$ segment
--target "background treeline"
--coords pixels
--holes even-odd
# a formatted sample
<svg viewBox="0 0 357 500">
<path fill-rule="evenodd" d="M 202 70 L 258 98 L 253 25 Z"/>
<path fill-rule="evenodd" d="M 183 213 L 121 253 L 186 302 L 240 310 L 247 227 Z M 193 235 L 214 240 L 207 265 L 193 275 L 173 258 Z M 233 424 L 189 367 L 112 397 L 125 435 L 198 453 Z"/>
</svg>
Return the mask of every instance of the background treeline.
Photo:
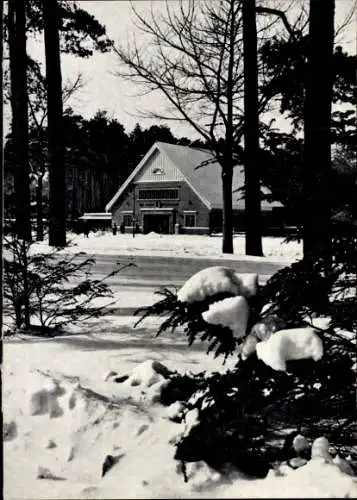
<svg viewBox="0 0 357 500">
<path fill-rule="evenodd" d="M 93 118 L 86 119 L 75 113 L 72 108 L 67 108 L 64 113 L 64 131 L 67 213 L 67 220 L 75 220 L 85 212 L 93 212 L 104 211 L 105 206 L 120 186 L 150 148 L 156 140 L 176 144 L 205 147 L 200 140 L 192 141 L 185 137 L 179 138 L 175 137 L 167 126 L 152 126 L 146 129 L 137 124 L 131 133 L 126 133 L 123 125 L 117 120 L 108 116 L 105 111 L 98 111 Z M 48 163 L 46 139 L 47 135 L 46 126 L 40 129 L 32 127 L 29 134 L 29 153 L 31 164 L 31 201 L 35 217 L 37 202 L 42 197 L 45 216 L 48 203 L 48 176 L 47 169 Z M 14 208 L 14 177 L 13 144 L 11 134 L 7 138 L 5 145 L 5 207 L 7 217 L 11 218 Z M 42 189 L 42 196 L 37 192 Z"/>
<path fill-rule="evenodd" d="M 208 147 L 203 141 L 174 136 L 169 127 L 164 125 L 142 128 L 138 123 L 129 134 L 119 121 L 109 116 L 106 111 L 98 111 L 92 118 L 86 119 L 71 108 L 67 108 L 64 113 L 64 130 L 67 220 L 74 221 L 85 212 L 104 212 L 105 206 L 121 185 L 156 141 L 196 147 Z M 299 222 L 300 207 L 303 202 L 302 195 L 302 177 L 303 141 L 288 134 L 269 132 L 266 137 L 266 146 L 261 152 L 264 169 L 262 169 L 263 181 L 272 191 L 271 198 L 282 202 L 290 214 L 290 218 Z M 30 187 L 32 212 L 34 218 L 42 198 L 43 217 L 46 217 L 49 193 L 48 184 L 48 156 L 46 127 L 39 128 L 35 126 L 29 129 L 29 153 L 31 168 L 31 183 Z M 344 145 L 336 145 L 333 157 L 333 169 L 335 196 L 335 213 L 338 214 L 347 209 L 353 218 L 357 218 L 355 191 L 357 172 L 355 165 L 353 147 Z M 11 134 L 6 139 L 4 151 L 5 183 L 5 216 L 10 219 L 14 213 L 14 177 L 13 144 Z"/>
</svg>

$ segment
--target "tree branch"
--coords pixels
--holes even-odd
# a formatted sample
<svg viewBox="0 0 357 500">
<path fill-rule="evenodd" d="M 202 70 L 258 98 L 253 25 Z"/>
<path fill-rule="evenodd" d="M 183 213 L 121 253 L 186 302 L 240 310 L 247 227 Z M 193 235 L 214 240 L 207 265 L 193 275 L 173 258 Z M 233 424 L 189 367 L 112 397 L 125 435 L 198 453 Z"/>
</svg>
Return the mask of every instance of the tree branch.
<svg viewBox="0 0 357 500">
<path fill-rule="evenodd" d="M 272 8 L 267 7 L 257 6 L 255 11 L 259 14 L 263 14 L 274 15 L 279 16 L 282 21 L 291 38 L 295 41 L 296 41 L 295 33 L 294 32 L 287 18 L 285 13 L 280 10 Z"/>
</svg>

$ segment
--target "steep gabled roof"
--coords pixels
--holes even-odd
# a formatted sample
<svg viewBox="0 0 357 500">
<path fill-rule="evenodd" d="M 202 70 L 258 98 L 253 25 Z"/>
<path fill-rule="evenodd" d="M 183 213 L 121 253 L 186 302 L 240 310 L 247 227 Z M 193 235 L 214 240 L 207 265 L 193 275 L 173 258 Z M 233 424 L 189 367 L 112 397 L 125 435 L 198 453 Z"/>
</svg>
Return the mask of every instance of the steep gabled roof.
<svg viewBox="0 0 357 500">
<path fill-rule="evenodd" d="M 222 194 L 221 167 L 215 160 L 213 154 L 209 150 L 165 143 L 163 142 L 156 142 L 150 149 L 127 179 L 122 185 L 109 203 L 105 207 L 106 211 L 110 211 L 114 205 L 125 191 L 132 181 L 138 176 L 152 156 L 157 151 L 166 157 L 176 168 L 180 170 L 186 181 L 208 208 L 223 208 Z M 238 165 L 234 168 L 233 179 L 233 209 L 244 209 L 245 203 L 241 189 L 244 185 L 244 171 L 242 165 Z M 269 203 L 262 200 L 262 208 L 266 208 L 274 206 L 282 206 L 279 202 Z M 261 187 L 264 194 L 270 193 L 269 188 Z"/>
</svg>

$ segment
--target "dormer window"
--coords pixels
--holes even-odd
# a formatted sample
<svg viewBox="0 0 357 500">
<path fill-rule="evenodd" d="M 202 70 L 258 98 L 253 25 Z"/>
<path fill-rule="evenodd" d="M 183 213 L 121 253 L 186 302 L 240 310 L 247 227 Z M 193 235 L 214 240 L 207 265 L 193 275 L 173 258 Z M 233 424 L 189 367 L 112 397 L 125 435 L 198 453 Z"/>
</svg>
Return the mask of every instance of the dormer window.
<svg viewBox="0 0 357 500">
<path fill-rule="evenodd" d="M 155 175 L 164 175 L 165 172 L 164 171 L 162 168 L 157 168 L 159 167 L 155 168 L 152 170 L 152 174 Z"/>
</svg>

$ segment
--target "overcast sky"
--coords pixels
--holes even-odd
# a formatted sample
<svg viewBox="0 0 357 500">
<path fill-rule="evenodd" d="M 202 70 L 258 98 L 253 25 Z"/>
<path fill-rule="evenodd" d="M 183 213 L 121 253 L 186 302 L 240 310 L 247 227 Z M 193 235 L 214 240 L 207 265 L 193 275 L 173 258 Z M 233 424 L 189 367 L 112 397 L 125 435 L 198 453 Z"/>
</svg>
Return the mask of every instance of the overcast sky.
<svg viewBox="0 0 357 500">
<path fill-rule="evenodd" d="M 146 108 L 159 109 L 165 110 L 165 101 L 160 95 L 141 97 L 136 97 L 138 91 L 133 84 L 123 80 L 113 75 L 117 61 L 117 56 L 112 53 L 103 54 L 95 53 L 90 59 L 84 59 L 67 55 L 62 55 L 62 73 L 64 81 L 75 76 L 80 72 L 86 82 L 85 88 L 73 98 L 70 104 L 76 112 L 87 118 L 91 117 L 100 109 L 108 111 L 109 116 L 113 116 L 124 125 L 127 133 L 131 131 L 137 122 L 146 127 L 158 122 L 150 120 L 144 120 L 135 115 L 138 109 Z M 126 0 L 81 0 L 77 2 L 79 6 L 95 16 L 100 22 L 106 26 L 108 36 L 115 41 L 125 43 L 128 34 L 132 34 L 135 30 L 130 2 Z M 354 19 L 343 37 L 343 46 L 351 53 L 356 53 L 356 41 L 357 13 L 355 13 Z M 336 0 L 336 25 L 342 21 L 355 3 L 355 0 Z M 169 122 L 168 124 L 176 136 L 198 137 L 188 126 Z M 42 40 L 38 41 L 28 40 L 29 51 L 37 60 L 43 60 L 43 45 Z M 136 0 L 135 4 L 141 10 L 150 9 L 151 2 L 147 0 Z M 165 1 L 156 0 L 153 4 L 154 9 L 159 11 L 165 8 Z M 170 0 L 170 4 L 174 4 L 177 0 Z M 7 109 L 6 117 L 8 122 L 9 114 Z"/>
</svg>

